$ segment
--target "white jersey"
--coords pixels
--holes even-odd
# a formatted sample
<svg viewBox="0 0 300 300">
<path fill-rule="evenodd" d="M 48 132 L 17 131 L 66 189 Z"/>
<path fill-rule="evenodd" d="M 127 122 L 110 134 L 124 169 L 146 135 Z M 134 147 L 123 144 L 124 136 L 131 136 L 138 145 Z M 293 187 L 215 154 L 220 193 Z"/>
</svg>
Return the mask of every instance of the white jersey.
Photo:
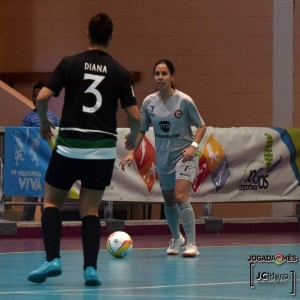
<svg viewBox="0 0 300 300">
<path fill-rule="evenodd" d="M 141 131 L 144 132 L 148 131 L 151 123 L 153 127 L 155 136 L 156 158 L 156 169 L 158 173 L 163 173 L 167 174 L 172 173 L 175 169 L 176 162 L 182 157 L 181 151 L 192 143 L 193 139 L 193 134 L 191 126 L 201 127 L 205 124 L 193 100 L 187 95 L 180 91 L 175 90 L 174 94 L 170 97 L 166 103 L 161 100 L 158 92 L 149 95 L 144 99 L 141 110 L 142 120 Z"/>
</svg>

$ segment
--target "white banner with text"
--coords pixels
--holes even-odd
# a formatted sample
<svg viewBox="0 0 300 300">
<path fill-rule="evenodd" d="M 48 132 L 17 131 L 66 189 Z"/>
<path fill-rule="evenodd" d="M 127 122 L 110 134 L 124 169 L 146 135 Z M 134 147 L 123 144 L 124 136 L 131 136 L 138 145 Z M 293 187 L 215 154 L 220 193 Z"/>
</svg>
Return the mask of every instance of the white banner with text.
<svg viewBox="0 0 300 300">
<path fill-rule="evenodd" d="M 197 176 L 192 186 L 190 197 L 191 202 L 231 202 L 254 201 L 300 201 L 299 173 L 300 165 L 300 129 L 290 129 L 259 127 L 248 127 L 222 128 L 208 127 L 204 138 L 199 147 L 199 162 Z M 43 196 L 43 179 L 53 146 L 41 139 L 37 129 L 21 127 L 5 127 L 4 193 L 9 196 Z M 103 201 L 153 202 L 163 202 L 159 180 L 156 173 L 155 142 L 153 129 L 147 133 L 143 142 L 135 154 L 134 163 L 123 172 L 118 164 L 128 152 L 124 147 L 125 137 L 129 132 L 129 128 L 120 128 L 118 131 L 117 156 L 111 184 L 105 191 Z M 77 199 L 80 182 L 76 182 L 69 196 Z"/>
</svg>

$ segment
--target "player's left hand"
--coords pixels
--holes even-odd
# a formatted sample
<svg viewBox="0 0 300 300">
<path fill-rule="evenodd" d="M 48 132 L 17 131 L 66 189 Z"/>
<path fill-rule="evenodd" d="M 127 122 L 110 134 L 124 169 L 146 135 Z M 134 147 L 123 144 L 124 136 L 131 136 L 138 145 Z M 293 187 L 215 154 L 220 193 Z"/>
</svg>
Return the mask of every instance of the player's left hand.
<svg viewBox="0 0 300 300">
<path fill-rule="evenodd" d="M 127 163 L 129 168 L 134 158 L 134 152 L 133 150 L 129 152 L 127 156 L 123 158 L 119 164 L 119 166 L 121 166 L 122 171 L 125 171 L 125 167 Z"/>
<path fill-rule="evenodd" d="M 182 162 L 184 162 L 192 160 L 197 151 L 197 149 L 193 146 L 192 145 L 182 150 L 182 155 L 183 157 Z"/>
</svg>

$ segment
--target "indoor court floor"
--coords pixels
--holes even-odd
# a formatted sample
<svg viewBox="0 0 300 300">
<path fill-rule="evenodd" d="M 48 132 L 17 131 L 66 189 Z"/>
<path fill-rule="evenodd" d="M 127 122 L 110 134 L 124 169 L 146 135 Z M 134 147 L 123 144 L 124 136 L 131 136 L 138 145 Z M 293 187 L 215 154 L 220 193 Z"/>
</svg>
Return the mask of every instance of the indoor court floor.
<svg viewBox="0 0 300 300">
<path fill-rule="evenodd" d="M 0 300 L 33 299 L 45 300 L 88 299 L 114 300 L 121 299 L 136 299 L 140 300 L 157 299 L 260 299 L 299 299 L 300 295 L 300 232 L 282 233 L 234 234 L 197 234 L 197 242 L 200 247 L 200 256 L 193 258 L 184 258 L 180 255 L 176 256 L 167 256 L 165 252 L 169 235 L 133 236 L 133 250 L 128 257 L 120 259 L 112 257 L 105 249 L 105 236 L 101 240 L 98 268 L 103 284 L 99 287 L 87 287 L 83 284 L 81 238 L 63 238 L 61 245 L 61 256 L 63 271 L 61 276 L 47 279 L 44 284 L 34 284 L 27 281 L 28 273 L 39 266 L 44 259 L 43 243 L 41 238 L 25 238 L 21 239 L 5 238 L 0 238 Z"/>
</svg>

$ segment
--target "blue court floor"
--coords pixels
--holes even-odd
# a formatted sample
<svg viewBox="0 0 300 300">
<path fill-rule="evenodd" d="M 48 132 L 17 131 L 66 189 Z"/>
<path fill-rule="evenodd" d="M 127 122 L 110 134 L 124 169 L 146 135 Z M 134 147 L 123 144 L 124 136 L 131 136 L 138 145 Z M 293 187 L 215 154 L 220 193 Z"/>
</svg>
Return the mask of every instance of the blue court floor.
<svg viewBox="0 0 300 300">
<path fill-rule="evenodd" d="M 135 247 L 128 257 L 120 259 L 114 258 L 104 249 L 100 249 L 98 268 L 103 281 L 101 287 L 85 287 L 83 283 L 82 268 L 82 251 L 78 249 L 74 250 L 65 250 L 61 251 L 63 272 L 61 276 L 47 279 L 44 284 L 34 284 L 27 281 L 28 273 L 40 265 L 44 258 L 44 251 L 0 252 L 0 300 L 33 299 L 45 300 L 88 299 L 114 300 L 121 299 L 140 299 L 144 300 L 153 299 L 231 299 L 273 299 L 300 299 L 300 243 L 286 244 L 235 244 L 237 245 L 200 246 L 200 256 L 193 258 L 184 258 L 180 255 L 176 256 L 165 256 L 166 247 L 151 248 Z M 277 264 L 273 262 L 257 262 L 256 260 L 269 260 L 275 257 Z M 9 243 L 9 240 L 0 240 L 0 243 Z M 249 262 L 250 256 L 254 262 Z M 27 241 L 32 244 L 32 239 Z"/>
</svg>

